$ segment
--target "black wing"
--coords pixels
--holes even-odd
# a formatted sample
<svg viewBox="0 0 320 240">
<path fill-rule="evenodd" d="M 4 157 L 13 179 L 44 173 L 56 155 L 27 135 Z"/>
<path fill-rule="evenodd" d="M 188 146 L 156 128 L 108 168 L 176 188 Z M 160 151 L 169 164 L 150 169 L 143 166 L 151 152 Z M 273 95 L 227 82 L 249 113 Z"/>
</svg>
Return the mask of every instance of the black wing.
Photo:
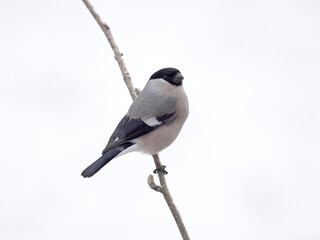
<svg viewBox="0 0 320 240">
<path fill-rule="evenodd" d="M 125 115 L 121 121 L 119 123 L 115 130 L 111 136 L 107 145 L 103 151 L 102 154 L 106 152 L 110 149 L 120 145 L 125 142 L 140 137 L 165 124 L 171 122 L 175 119 L 175 112 L 167 114 L 155 117 L 157 124 L 149 124 L 149 125 L 144 121 L 141 119 L 129 118 L 129 116 Z"/>
</svg>

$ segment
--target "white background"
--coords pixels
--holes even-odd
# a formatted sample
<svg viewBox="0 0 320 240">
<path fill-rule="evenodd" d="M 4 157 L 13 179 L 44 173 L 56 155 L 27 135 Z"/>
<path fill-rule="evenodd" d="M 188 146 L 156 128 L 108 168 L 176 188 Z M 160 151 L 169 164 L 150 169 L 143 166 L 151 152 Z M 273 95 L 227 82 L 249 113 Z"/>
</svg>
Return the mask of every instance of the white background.
<svg viewBox="0 0 320 240">
<path fill-rule="evenodd" d="M 175 0 L 153 1 L 109 1 L 95 0 L 91 2 L 105 22 L 109 24 L 121 50 L 135 86 L 142 88 L 153 72 L 169 66 L 178 68 L 185 77 L 184 84 L 190 103 L 190 115 L 177 141 L 159 155 L 169 171 L 167 179 L 172 194 L 192 239 L 299 240 L 320 240 L 320 126 L 320 1 L 179 1 Z M 149 189 L 146 178 L 154 168 L 152 157 L 137 152 L 113 160 L 93 178 L 85 179 L 80 176 L 81 171 L 99 157 L 110 135 L 131 104 L 131 100 L 112 52 L 103 33 L 81 1 L 19 1 L 1 1 L 0 14 L 0 105 L 1 109 L 0 142 L 0 239 L 4 240 L 108 239 L 180 239 L 179 232 L 161 195 Z"/>
</svg>

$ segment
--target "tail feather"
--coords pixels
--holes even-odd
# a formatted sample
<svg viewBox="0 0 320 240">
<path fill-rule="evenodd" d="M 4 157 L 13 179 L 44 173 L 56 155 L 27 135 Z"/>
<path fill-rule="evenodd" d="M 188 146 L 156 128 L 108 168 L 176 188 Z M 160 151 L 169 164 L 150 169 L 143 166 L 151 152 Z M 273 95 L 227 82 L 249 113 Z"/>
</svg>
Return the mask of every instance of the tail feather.
<svg viewBox="0 0 320 240">
<path fill-rule="evenodd" d="M 119 154 L 121 152 L 125 149 L 134 144 L 129 142 L 109 150 L 105 153 L 98 159 L 86 168 L 81 174 L 82 176 L 86 178 L 91 177 L 95 174 L 103 167 Z"/>
</svg>

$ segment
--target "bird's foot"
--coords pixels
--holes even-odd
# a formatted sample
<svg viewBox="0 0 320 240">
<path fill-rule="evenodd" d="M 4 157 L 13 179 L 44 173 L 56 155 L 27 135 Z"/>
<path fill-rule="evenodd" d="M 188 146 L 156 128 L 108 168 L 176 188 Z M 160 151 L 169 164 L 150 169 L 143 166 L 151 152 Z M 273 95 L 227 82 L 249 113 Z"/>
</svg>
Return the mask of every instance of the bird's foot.
<svg viewBox="0 0 320 240">
<path fill-rule="evenodd" d="M 169 173 L 165 170 L 166 166 L 162 165 L 160 167 L 156 167 L 158 168 L 154 170 L 153 173 L 155 173 L 155 174 L 161 171 L 164 175 L 167 175 Z"/>
</svg>

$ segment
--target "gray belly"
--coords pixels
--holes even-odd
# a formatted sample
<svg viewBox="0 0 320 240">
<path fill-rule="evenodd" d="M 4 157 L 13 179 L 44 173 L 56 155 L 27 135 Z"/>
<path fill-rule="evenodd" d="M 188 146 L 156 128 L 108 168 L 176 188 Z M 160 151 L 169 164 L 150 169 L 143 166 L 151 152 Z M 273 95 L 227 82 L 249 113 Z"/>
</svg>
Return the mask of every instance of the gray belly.
<svg viewBox="0 0 320 240">
<path fill-rule="evenodd" d="M 164 125 L 141 137 L 140 137 L 138 142 L 137 143 L 142 152 L 148 153 L 151 154 L 155 154 L 161 151 L 173 143 L 176 138 L 180 132 L 181 129 L 188 115 L 188 106 L 187 101 L 183 106 L 182 110 L 176 119 L 172 122 L 170 124 Z"/>
<path fill-rule="evenodd" d="M 182 125 L 180 124 L 175 124 L 175 121 L 167 125 L 162 126 L 147 134 L 141 137 L 137 143 L 139 145 L 139 149 L 143 152 L 151 154 L 155 154 L 161 151 L 170 145 L 171 145 L 178 135 L 181 129 Z"/>
</svg>

